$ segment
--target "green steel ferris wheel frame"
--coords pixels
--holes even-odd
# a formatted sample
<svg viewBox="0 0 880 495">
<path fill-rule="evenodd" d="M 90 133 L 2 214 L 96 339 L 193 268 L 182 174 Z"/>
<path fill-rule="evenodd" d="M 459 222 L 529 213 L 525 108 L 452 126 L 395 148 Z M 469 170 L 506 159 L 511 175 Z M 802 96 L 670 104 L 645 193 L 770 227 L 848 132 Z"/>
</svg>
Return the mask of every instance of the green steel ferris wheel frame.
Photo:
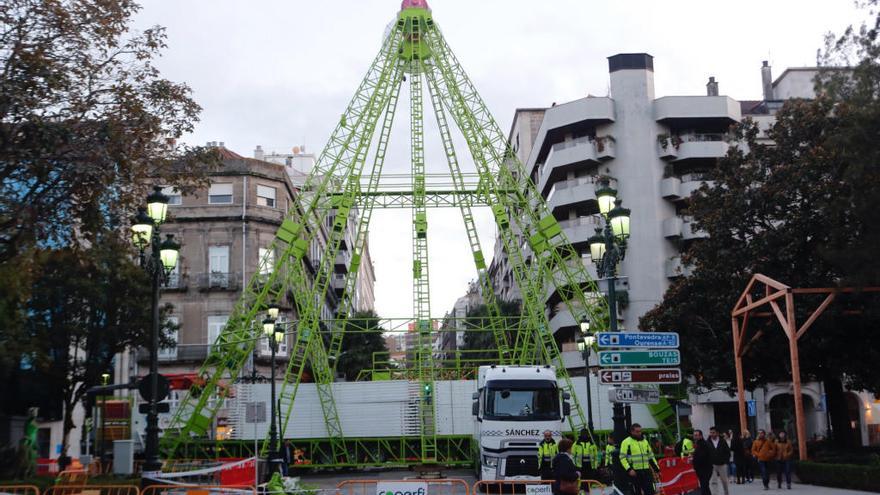
<svg viewBox="0 0 880 495">
<path fill-rule="evenodd" d="M 461 213 L 480 287 L 489 311 L 487 330 L 493 332 L 499 364 L 554 364 L 563 390 L 571 394 L 573 404 L 570 425 L 575 431 L 587 424 L 550 328 L 545 294 L 554 289 L 571 315 L 588 316 L 599 330 L 607 327 L 608 308 L 582 262 L 515 154 L 425 6 L 404 8 L 388 32 L 379 51 L 281 225 L 270 248 L 278 253 L 272 273 L 252 277 L 199 373 L 205 381 L 182 398 L 160 443 L 166 457 L 193 450 L 188 445 L 205 437 L 222 403 L 225 382 L 238 379 L 259 338 L 259 315 L 271 304 L 295 309 L 299 319 L 290 329 L 290 357 L 279 394 L 282 438 L 290 420 L 296 393 L 308 364 L 311 368 L 325 420 L 333 465 L 353 464 L 333 395 L 335 364 L 340 354 L 346 319 L 351 313 L 356 279 L 368 237 L 374 207 L 404 207 L 412 210 L 413 274 L 413 308 L 417 343 L 414 372 L 402 375 L 418 387 L 420 454 L 423 462 L 438 462 L 432 390 L 442 369 L 433 356 L 434 321 L 431 317 L 428 271 L 428 207 L 458 207 Z M 512 336 L 499 310 L 473 217 L 471 207 L 489 207 L 522 297 L 522 314 Z M 403 82 L 410 85 L 410 190 L 384 190 L 382 184 L 384 162 Z M 423 86 L 427 89 L 450 174 L 446 187 L 434 188 L 425 167 Z M 357 218 L 351 257 L 336 315 L 329 319 L 321 315 L 334 271 L 334 263 L 351 216 Z M 464 137 L 476 172 L 463 173 L 454 146 L 447 114 Z M 327 238 L 317 259 L 309 259 L 309 250 L 321 236 Z M 265 453 L 270 447 L 266 439 L 261 450 Z M 365 171 L 369 156 L 373 162 Z"/>
</svg>

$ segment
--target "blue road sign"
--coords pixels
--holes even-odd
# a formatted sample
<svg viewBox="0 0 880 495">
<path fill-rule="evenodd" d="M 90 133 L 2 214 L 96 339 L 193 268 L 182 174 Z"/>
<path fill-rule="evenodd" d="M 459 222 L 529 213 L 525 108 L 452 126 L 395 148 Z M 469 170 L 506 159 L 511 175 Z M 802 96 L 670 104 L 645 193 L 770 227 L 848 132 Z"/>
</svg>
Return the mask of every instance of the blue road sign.
<svg viewBox="0 0 880 495">
<path fill-rule="evenodd" d="M 750 417 L 757 417 L 756 402 L 755 400 L 748 400 L 746 401 L 747 411 L 747 415 Z"/>
<path fill-rule="evenodd" d="M 601 332 L 596 335 L 598 347 L 639 347 L 662 348 L 679 348 L 679 335 L 674 332 Z"/>
</svg>

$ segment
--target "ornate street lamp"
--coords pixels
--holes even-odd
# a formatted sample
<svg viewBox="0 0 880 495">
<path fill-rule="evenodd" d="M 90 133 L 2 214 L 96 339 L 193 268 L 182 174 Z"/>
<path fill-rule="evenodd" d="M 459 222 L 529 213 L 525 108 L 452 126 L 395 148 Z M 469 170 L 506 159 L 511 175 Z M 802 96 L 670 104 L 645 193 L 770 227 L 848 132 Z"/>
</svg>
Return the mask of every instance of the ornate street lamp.
<svg viewBox="0 0 880 495">
<path fill-rule="evenodd" d="M 139 251 L 141 267 L 150 275 L 152 284 L 152 295 L 151 302 L 152 324 L 151 328 L 149 374 L 146 378 L 149 382 L 149 396 L 147 404 L 145 454 L 142 476 L 142 486 L 156 483 L 152 480 L 162 470 L 162 463 L 159 457 L 158 439 L 159 389 L 158 357 L 160 328 L 159 295 L 160 286 L 167 281 L 170 273 L 177 265 L 180 246 L 169 233 L 163 242 L 160 237 L 160 225 L 167 220 L 168 197 L 161 193 L 161 188 L 156 186 L 146 199 L 147 207 L 140 209 L 137 215 L 132 221 L 132 241 Z M 149 246 L 150 252 L 146 252 Z"/>
<path fill-rule="evenodd" d="M 268 466 L 266 478 L 267 482 L 275 472 L 283 472 L 281 468 L 282 460 L 278 446 L 278 428 L 276 428 L 276 389 L 275 385 L 276 377 L 276 352 L 285 335 L 282 327 L 276 323 L 280 308 L 274 304 L 267 307 L 267 316 L 262 322 L 262 326 L 263 332 L 267 339 L 271 351 L 270 406 L 269 442 L 268 459 Z"/>
<path fill-rule="evenodd" d="M 590 331 L 590 319 L 585 315 L 581 320 L 579 324 L 580 330 L 580 337 L 577 342 L 578 348 L 581 352 L 584 360 L 585 370 L 585 376 L 587 399 L 588 425 L 588 429 L 592 434 L 593 428 L 593 417 L 591 391 L 591 386 L 589 360 L 594 340 L 593 334 Z"/>
</svg>

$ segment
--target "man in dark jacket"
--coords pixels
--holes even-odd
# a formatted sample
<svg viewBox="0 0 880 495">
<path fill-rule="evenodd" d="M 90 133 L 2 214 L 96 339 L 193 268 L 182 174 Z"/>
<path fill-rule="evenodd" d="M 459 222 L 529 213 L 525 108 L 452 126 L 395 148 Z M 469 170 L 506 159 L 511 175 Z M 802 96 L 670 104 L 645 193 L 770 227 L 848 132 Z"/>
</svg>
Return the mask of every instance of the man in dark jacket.
<svg viewBox="0 0 880 495">
<path fill-rule="evenodd" d="M 713 466 L 713 473 L 720 481 L 723 487 L 724 495 L 729 495 L 728 478 L 727 466 L 729 462 L 731 452 L 729 446 L 724 439 L 719 434 L 717 428 L 713 426 L 710 429 L 709 441 L 707 442 L 710 454 L 710 458 Z"/>
<path fill-rule="evenodd" d="M 694 430 L 693 437 L 693 450 L 692 457 L 693 467 L 699 481 L 701 491 L 701 495 L 711 495 L 710 484 L 713 468 L 709 446 L 704 438 L 701 430 Z"/>
<path fill-rule="evenodd" d="M 558 454 L 552 459 L 552 476 L 553 482 L 551 488 L 554 495 L 576 495 L 579 490 L 577 482 L 581 474 L 576 468 L 572 452 L 573 441 L 567 438 L 563 438 L 558 445 Z M 563 481 L 567 483 L 574 488 L 574 492 L 563 492 L 561 486 Z"/>
</svg>

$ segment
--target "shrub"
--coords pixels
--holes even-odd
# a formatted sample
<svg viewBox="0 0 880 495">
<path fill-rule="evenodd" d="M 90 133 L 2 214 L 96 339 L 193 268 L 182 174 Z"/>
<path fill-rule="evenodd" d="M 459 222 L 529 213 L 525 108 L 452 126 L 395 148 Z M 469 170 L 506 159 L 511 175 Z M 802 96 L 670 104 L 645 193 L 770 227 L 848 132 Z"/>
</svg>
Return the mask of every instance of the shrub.
<svg viewBox="0 0 880 495">
<path fill-rule="evenodd" d="M 796 472 L 798 477 L 802 482 L 816 485 L 842 488 L 866 490 L 880 492 L 880 466 L 844 464 L 833 464 L 805 461 L 798 461 L 796 465 Z"/>
</svg>

